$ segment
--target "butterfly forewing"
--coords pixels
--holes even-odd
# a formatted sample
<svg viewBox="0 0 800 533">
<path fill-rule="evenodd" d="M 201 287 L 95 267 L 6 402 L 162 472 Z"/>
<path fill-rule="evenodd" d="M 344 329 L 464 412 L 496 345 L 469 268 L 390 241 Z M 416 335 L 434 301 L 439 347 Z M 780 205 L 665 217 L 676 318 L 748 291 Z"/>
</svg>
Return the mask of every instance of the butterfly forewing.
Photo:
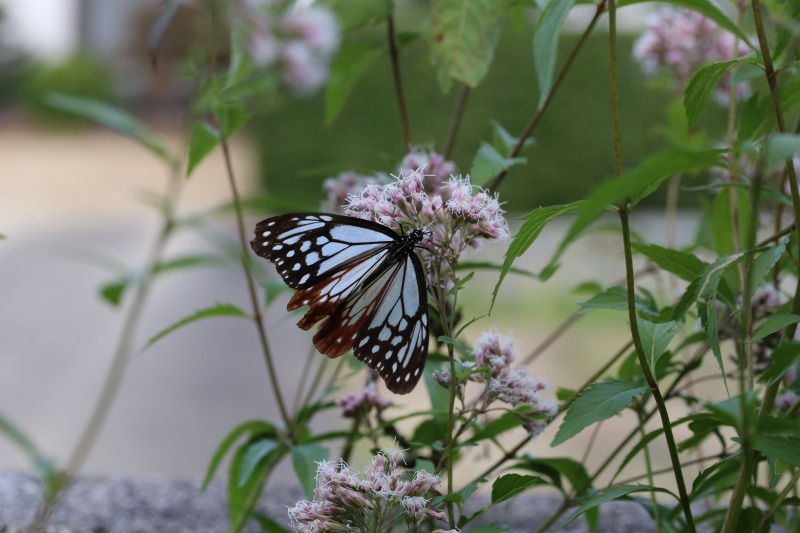
<svg viewBox="0 0 800 533">
<path fill-rule="evenodd" d="M 310 308 L 297 324 L 304 330 L 323 320 L 313 339 L 317 349 L 330 357 L 338 357 L 353 347 L 356 357 L 378 372 L 393 393 L 406 393 L 412 390 L 422 374 L 428 348 L 428 317 L 427 296 L 422 266 L 413 249 L 423 237 L 423 232 L 418 230 L 402 237 L 386 227 L 374 222 L 338 215 L 303 213 L 268 218 L 256 226 L 256 238 L 250 243 L 257 254 L 273 262 L 287 285 L 298 290 L 289 302 L 288 309 L 293 310 L 306 305 Z"/>
<path fill-rule="evenodd" d="M 256 227 L 256 237 L 251 243 L 254 251 L 275 264 L 281 277 L 292 289 L 303 289 L 312 287 L 332 274 L 385 247 L 397 238 L 396 234 L 384 226 L 359 219 L 337 215 L 305 213 L 273 217 L 260 222 Z"/>
</svg>

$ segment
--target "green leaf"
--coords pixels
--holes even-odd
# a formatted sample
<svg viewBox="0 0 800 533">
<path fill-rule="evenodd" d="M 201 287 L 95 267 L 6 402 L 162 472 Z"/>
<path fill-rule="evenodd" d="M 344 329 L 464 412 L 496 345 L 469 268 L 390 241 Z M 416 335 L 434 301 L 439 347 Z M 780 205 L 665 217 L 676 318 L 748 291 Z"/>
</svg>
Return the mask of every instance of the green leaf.
<svg viewBox="0 0 800 533">
<path fill-rule="evenodd" d="M 769 138 L 766 148 L 766 167 L 765 171 L 771 170 L 800 152 L 800 135 L 794 134 L 783 133 L 773 135 Z"/>
<path fill-rule="evenodd" d="M 248 446 L 242 446 L 235 452 L 231 461 L 228 479 L 228 509 L 230 525 L 228 530 L 232 533 L 239 533 L 250 520 L 251 514 L 260 499 L 268 475 L 285 453 L 285 447 L 282 446 L 274 450 L 258 463 L 246 482 L 241 486 L 238 481 L 239 473 L 243 470 L 242 466 L 247 454 Z"/>
<path fill-rule="evenodd" d="M 581 431 L 592 424 L 610 418 L 623 410 L 637 396 L 643 394 L 646 388 L 622 381 L 612 380 L 593 384 L 583 391 L 570 405 L 562 423 L 551 445 L 555 447 L 576 435 Z"/>
<path fill-rule="evenodd" d="M 117 307 L 120 303 L 125 290 L 128 284 L 128 280 L 117 281 L 108 283 L 102 286 L 100 292 L 101 298 L 111 305 L 113 307 Z"/>
<path fill-rule="evenodd" d="M 45 478 L 55 475 L 55 470 L 50 462 L 38 449 L 30 438 L 18 427 L 6 418 L 0 415 L 0 434 L 5 436 L 26 454 L 33 463 L 39 473 Z"/>
<path fill-rule="evenodd" d="M 632 248 L 641 253 L 661 268 L 687 281 L 691 281 L 699 275 L 707 264 L 691 253 L 663 247 L 652 244 L 632 243 Z"/>
<path fill-rule="evenodd" d="M 563 522 L 554 531 L 559 531 L 579 517 L 591 509 L 595 508 L 606 502 L 618 499 L 633 493 L 640 492 L 659 492 L 671 495 L 677 500 L 679 499 L 670 491 L 662 488 L 646 485 L 618 485 L 599 492 L 592 497 L 586 500 Z"/>
<path fill-rule="evenodd" d="M 495 49 L 504 26 L 505 0 L 431 0 L 430 19 L 424 33 L 429 44 L 431 63 L 438 68 L 440 84 L 444 90 L 449 88 L 451 78 L 457 80 L 474 89 L 485 77 L 493 58 Z"/>
<path fill-rule="evenodd" d="M 739 60 L 732 60 L 724 62 L 707 65 L 697 70 L 686 87 L 684 98 L 684 104 L 689 128 L 693 127 L 698 119 L 701 112 L 705 107 L 712 93 L 716 88 L 720 80 L 729 69 L 739 64 Z"/>
<path fill-rule="evenodd" d="M 257 440 L 246 445 L 246 450 L 241 463 L 241 468 L 238 474 L 239 482 L 239 486 L 243 487 L 249 480 L 254 471 L 260 462 L 277 448 L 279 444 L 277 440 L 270 438 L 266 438 Z"/>
<path fill-rule="evenodd" d="M 190 176 L 196 167 L 217 145 L 219 141 L 219 133 L 207 123 L 204 121 L 197 121 L 193 126 L 189 141 L 188 158 L 186 177 Z"/>
<path fill-rule="evenodd" d="M 308 444 L 295 445 L 290 448 L 294 469 L 300 483 L 303 488 L 306 498 L 312 500 L 315 486 L 315 475 L 317 468 L 317 463 L 326 460 L 328 456 L 328 450 L 317 444 L 312 443 Z"/>
<path fill-rule="evenodd" d="M 510 158 L 503 155 L 493 146 L 487 143 L 483 143 L 474 157 L 472 162 L 472 166 L 470 172 L 470 179 L 473 184 L 482 186 L 486 184 L 496 175 L 515 165 L 527 163 L 527 159 L 523 157 L 516 157 Z"/>
<path fill-rule="evenodd" d="M 665 2 L 681 8 L 689 9 L 697 12 L 712 20 L 718 25 L 735 35 L 752 49 L 755 49 L 748 36 L 732 21 L 724 14 L 711 2 L 707 0 L 669 0 Z M 653 1 L 655 0 L 622 0 L 617 4 L 618 8 Z"/>
<path fill-rule="evenodd" d="M 710 467 L 702 471 L 692 483 L 691 498 L 694 500 L 701 497 L 705 494 L 714 490 L 719 487 L 732 486 L 739 468 L 739 462 L 737 458 L 740 452 L 738 452 L 724 458 Z"/>
<path fill-rule="evenodd" d="M 665 353 L 668 346 L 673 337 L 677 334 L 681 327 L 680 325 L 673 321 L 662 323 L 653 323 L 640 318 L 637 322 L 642 345 L 648 362 L 652 370 L 655 369 L 658 359 Z"/>
<path fill-rule="evenodd" d="M 770 435 L 766 436 L 763 435 L 756 438 L 753 447 L 757 450 L 765 454 L 770 458 L 782 461 L 794 467 L 800 467 L 800 438 L 793 436 L 774 436 Z"/>
<path fill-rule="evenodd" d="M 134 117 L 111 105 L 88 98 L 78 97 L 56 92 L 49 92 L 43 98 L 45 103 L 60 110 L 76 115 L 109 128 L 124 136 L 134 139 L 147 148 L 154 154 L 166 162 L 172 164 L 174 160 L 161 140 L 148 128 Z"/>
<path fill-rule="evenodd" d="M 228 434 L 219 445 L 212 458 L 201 486 L 200 490 L 204 491 L 212 479 L 223 458 L 234 444 L 239 440 L 246 435 L 258 435 L 275 437 L 278 433 L 276 427 L 268 422 L 261 420 L 249 420 L 237 426 L 232 430 Z"/>
<path fill-rule="evenodd" d="M 212 106 L 215 117 L 219 126 L 218 132 L 223 138 L 228 139 L 248 122 L 250 116 L 245 106 L 239 102 L 230 102 L 220 98 L 220 101 L 214 103 Z"/>
<path fill-rule="evenodd" d="M 560 31 L 567 15 L 574 5 L 574 0 L 549 0 L 546 7 L 539 18 L 533 42 L 533 52 L 539 88 L 539 98 L 538 109 L 542 108 L 549 95 L 552 85 L 557 55 Z"/>
<path fill-rule="evenodd" d="M 474 444 L 485 439 L 490 439 L 518 426 L 522 423 L 519 417 L 510 412 L 506 412 L 501 416 L 488 422 L 475 432 L 471 438 L 465 442 L 465 445 Z"/>
<path fill-rule="evenodd" d="M 763 280 L 777 263 L 785 251 L 789 238 L 788 236 L 780 241 L 776 246 L 772 247 L 758 255 L 754 261 L 748 279 L 750 294 L 754 294 Z"/>
<path fill-rule="evenodd" d="M 543 458 L 535 458 L 527 457 L 513 466 L 516 468 L 527 469 L 547 476 L 555 487 L 564 492 L 564 488 L 561 481 L 561 476 L 566 477 L 574 491 L 579 491 L 578 496 L 591 489 L 591 479 L 583 464 L 573 459 L 565 457 Z"/>
<path fill-rule="evenodd" d="M 577 304 L 586 309 L 605 309 L 623 311 L 627 311 L 628 307 L 627 292 L 624 287 L 614 286 L 598 293 L 588 300 Z M 643 299 L 635 295 L 635 305 L 637 312 L 645 313 L 653 316 L 657 315 Z"/>
<path fill-rule="evenodd" d="M 750 342 L 757 342 L 778 331 L 794 323 L 800 322 L 800 315 L 788 314 L 779 314 L 773 315 L 764 320 L 754 334 Z"/>
<path fill-rule="evenodd" d="M 578 212 L 577 216 L 566 233 L 550 261 L 550 265 L 555 265 L 567 247 L 573 242 L 611 205 L 618 204 L 630 198 L 633 205 L 656 190 L 663 181 L 672 176 L 684 172 L 695 172 L 712 166 L 718 161 L 721 151 L 714 150 L 697 152 L 692 152 L 670 148 L 648 157 L 634 170 L 604 182 L 591 193 Z"/>
<path fill-rule="evenodd" d="M 772 352 L 771 361 L 768 367 L 759 378 L 759 381 L 768 385 L 772 385 L 782 378 L 784 374 L 794 366 L 800 359 L 800 343 L 792 342 L 786 342 L 781 344 Z"/>
<path fill-rule="evenodd" d="M 345 44 L 331 64 L 330 76 L 325 91 L 325 126 L 332 125 L 344 105 L 347 97 L 353 88 L 379 56 L 382 49 L 373 43 L 356 42 Z M 378 4 L 385 2 L 372 2 Z"/>
<path fill-rule="evenodd" d="M 142 349 L 143 352 L 148 349 L 157 342 L 167 335 L 184 326 L 202 319 L 224 316 L 233 316 L 237 317 L 250 318 L 250 315 L 238 307 L 231 304 L 217 304 L 217 305 L 205 308 L 197 311 L 193 314 L 174 323 L 151 337 Z"/>
<path fill-rule="evenodd" d="M 492 494 L 491 499 L 492 506 L 512 498 L 531 487 L 542 484 L 542 480 L 537 476 L 523 475 L 512 473 L 501 476 L 495 480 L 492 486 Z"/>
<path fill-rule="evenodd" d="M 493 307 L 495 301 L 501 285 L 505 277 L 510 270 L 515 260 L 526 252 L 541 233 L 545 226 L 557 216 L 577 210 L 581 206 L 580 202 L 575 202 L 570 204 L 550 206 L 536 209 L 522 217 L 523 223 L 518 232 L 510 244 L 505 256 L 501 273 L 492 295 L 492 302 L 490 307 Z"/>
<path fill-rule="evenodd" d="M 347 32 L 384 21 L 392 11 L 392 2 L 389 0 L 319 0 L 318 3 L 327 6 L 333 10 L 343 32 Z"/>
<path fill-rule="evenodd" d="M 635 456 L 647 446 L 652 441 L 664 433 L 664 428 L 658 428 L 638 440 L 636 444 L 628 453 L 618 467 L 612 479 L 611 484 L 615 481 L 617 477 Z"/>
</svg>

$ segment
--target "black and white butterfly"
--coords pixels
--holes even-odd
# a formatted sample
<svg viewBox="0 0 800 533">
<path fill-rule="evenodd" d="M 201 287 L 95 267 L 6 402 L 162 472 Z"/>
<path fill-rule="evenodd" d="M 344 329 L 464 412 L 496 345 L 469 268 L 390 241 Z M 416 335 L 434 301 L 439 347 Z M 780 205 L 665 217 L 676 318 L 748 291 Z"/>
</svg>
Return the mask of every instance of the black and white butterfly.
<svg viewBox="0 0 800 533">
<path fill-rule="evenodd" d="M 316 213 L 295 213 L 266 219 L 257 224 L 251 246 L 256 253 L 274 263 L 284 282 L 296 291 L 286 308 L 291 311 L 304 306 L 310 307 L 297 325 L 305 330 L 322 320 L 313 340 L 317 350 L 333 359 L 352 349 L 357 358 L 379 373 L 390 391 L 400 394 L 411 392 L 422 375 L 428 350 L 428 309 L 426 284 L 422 265 L 414 250 L 425 238 L 426 232 L 418 228 L 402 236 L 385 226 L 371 221 L 339 215 Z"/>
</svg>

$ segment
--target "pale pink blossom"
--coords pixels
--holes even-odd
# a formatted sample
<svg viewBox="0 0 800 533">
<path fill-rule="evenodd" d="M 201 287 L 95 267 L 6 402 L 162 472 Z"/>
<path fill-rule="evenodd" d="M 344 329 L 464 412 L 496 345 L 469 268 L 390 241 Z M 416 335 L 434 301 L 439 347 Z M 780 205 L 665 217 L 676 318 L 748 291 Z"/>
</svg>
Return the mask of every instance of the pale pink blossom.
<svg viewBox="0 0 800 533">
<path fill-rule="evenodd" d="M 355 417 L 367 413 L 373 409 L 380 411 L 393 404 L 390 398 L 382 398 L 373 382 L 357 392 L 348 392 L 337 398 L 335 402 L 337 406 L 341 408 L 343 417 Z"/>
<path fill-rule="evenodd" d="M 694 73 L 704 64 L 732 60 L 747 54 L 749 50 L 745 43 L 740 41 L 737 46 L 735 36 L 717 26 L 713 21 L 694 11 L 664 6 L 648 16 L 645 21 L 646 29 L 634 45 L 633 55 L 640 64 L 643 71 L 649 74 L 668 74 L 674 80 L 676 90 L 682 91 Z M 715 95 L 718 101 L 726 103 L 730 76 L 726 76 L 722 81 Z M 750 94 L 750 87 L 745 83 L 740 83 L 735 87 L 738 97 L 745 97 Z"/>
</svg>

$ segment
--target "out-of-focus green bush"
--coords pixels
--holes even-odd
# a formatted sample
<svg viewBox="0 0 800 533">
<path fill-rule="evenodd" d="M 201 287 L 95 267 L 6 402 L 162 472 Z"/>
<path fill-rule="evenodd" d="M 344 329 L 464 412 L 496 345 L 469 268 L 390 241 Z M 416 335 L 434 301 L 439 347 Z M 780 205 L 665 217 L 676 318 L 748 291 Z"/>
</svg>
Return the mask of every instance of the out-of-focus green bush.
<svg viewBox="0 0 800 533">
<path fill-rule="evenodd" d="M 263 182 L 270 192 L 315 207 L 320 197 L 320 181 L 342 169 L 392 171 L 405 153 L 388 57 L 377 62 L 354 89 L 336 123 L 322 131 L 308 125 L 321 122 L 324 110 L 323 97 L 291 101 L 254 121 L 252 130 L 258 151 Z M 535 132 L 535 144 L 524 153 L 529 164 L 513 168 L 500 192 L 508 210 L 524 210 L 537 206 L 576 200 L 613 173 L 608 74 L 608 35 L 599 31 L 588 39 L 549 110 Z M 470 94 L 453 158 L 462 172 L 467 172 L 480 143 L 491 139 L 494 118 L 512 134 L 518 134 L 530 119 L 539 96 L 532 61 L 530 32 L 510 31 L 498 47 L 495 62 L 485 82 Z M 645 79 L 629 53 L 636 36 L 620 35 L 618 39 L 618 62 L 624 163 L 628 169 L 665 142 L 656 131 L 665 123 L 664 109 L 671 96 Z M 403 50 L 400 63 L 415 143 L 434 143 L 434 148 L 441 150 L 453 108 L 456 88 L 447 95 L 441 95 L 433 69 L 429 66 L 422 43 L 413 43 Z M 578 39 L 577 35 L 565 35 L 561 40 L 559 65 Z M 658 195 L 648 198 L 653 202 L 661 201 Z"/>
<path fill-rule="evenodd" d="M 82 119 L 48 106 L 42 99 L 47 92 L 58 92 L 110 102 L 116 100 L 115 95 L 113 75 L 109 67 L 98 59 L 86 54 L 76 54 L 57 64 L 41 64 L 33 67 L 26 81 L 23 101 L 26 109 L 33 118 L 48 125 L 68 127 L 83 123 Z"/>
</svg>

